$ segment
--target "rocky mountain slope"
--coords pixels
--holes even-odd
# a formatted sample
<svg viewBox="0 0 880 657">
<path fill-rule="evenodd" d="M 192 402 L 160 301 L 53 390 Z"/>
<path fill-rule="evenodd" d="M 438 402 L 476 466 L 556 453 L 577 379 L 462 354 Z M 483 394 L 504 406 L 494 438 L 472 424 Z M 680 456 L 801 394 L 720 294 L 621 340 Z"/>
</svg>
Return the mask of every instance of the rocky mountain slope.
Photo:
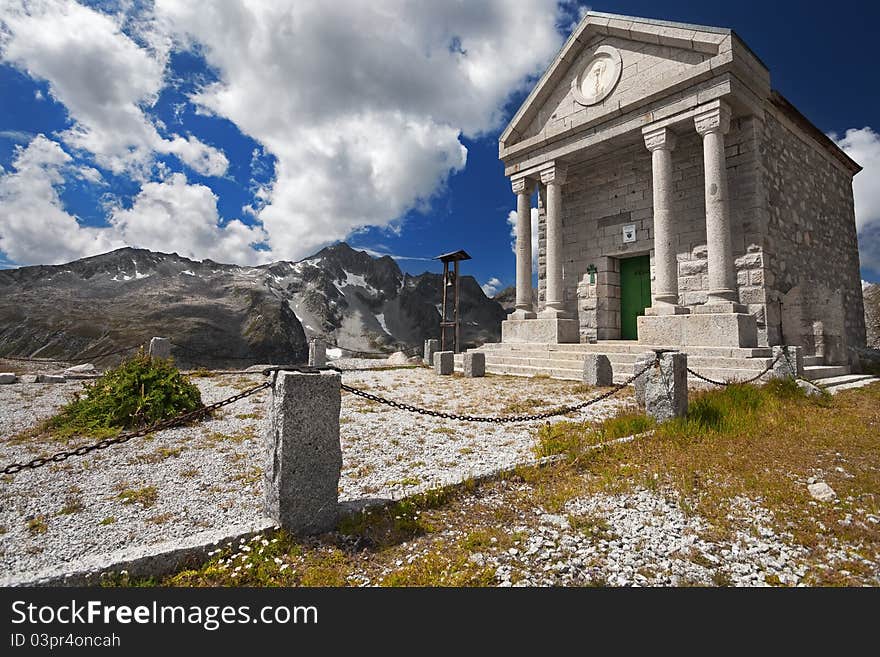
<svg viewBox="0 0 880 657">
<path fill-rule="evenodd" d="M 206 261 L 196 262 L 180 256 L 127 248 L 61 265 L 0 270 L 0 353 L 83 360 L 160 335 L 171 337 L 176 346 L 173 353 L 183 363 L 213 365 L 252 362 L 294 362 L 306 358 L 308 337 L 321 336 L 331 343 L 359 350 L 418 349 L 426 337 L 437 337 L 442 287 L 440 274 L 404 275 L 391 257 L 374 258 L 341 242 L 299 262 L 283 261 L 253 268 Z M 470 345 L 499 339 L 503 308 L 485 296 L 474 278 L 464 275 L 461 280 L 462 340 Z"/>
</svg>

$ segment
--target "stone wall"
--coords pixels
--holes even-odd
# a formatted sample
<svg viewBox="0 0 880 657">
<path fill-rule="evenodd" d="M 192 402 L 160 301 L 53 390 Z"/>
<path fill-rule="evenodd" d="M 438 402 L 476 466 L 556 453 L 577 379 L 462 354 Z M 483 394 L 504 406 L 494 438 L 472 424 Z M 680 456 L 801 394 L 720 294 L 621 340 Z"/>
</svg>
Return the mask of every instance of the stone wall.
<svg viewBox="0 0 880 657">
<path fill-rule="evenodd" d="M 828 364 L 846 362 L 847 348 L 865 345 L 865 328 L 852 190 L 852 178 L 848 170 L 778 109 L 769 105 L 762 124 L 761 173 L 761 191 L 765 208 L 766 232 L 763 257 L 767 299 L 769 340 L 771 344 L 787 344 L 803 346 L 808 354 L 820 353 Z"/>
<path fill-rule="evenodd" d="M 619 258 L 653 253 L 651 154 L 641 141 L 620 147 L 614 153 L 571 167 L 563 191 L 564 257 L 565 298 L 569 312 L 580 320 L 582 339 L 613 339 L 619 337 Z M 760 204 L 759 188 L 758 133 L 754 118 L 735 119 L 726 138 L 734 248 L 740 299 L 758 319 L 760 344 L 766 344 Z M 675 229 L 679 236 L 678 256 L 680 304 L 691 305 L 705 303 L 708 290 L 702 140 L 695 131 L 681 131 L 673 154 L 674 210 Z M 544 259 L 543 212 L 539 210 L 539 298 L 543 300 Z M 623 244 L 622 227 L 626 224 L 636 224 L 636 242 Z M 590 285 L 586 267 L 593 263 L 598 271 L 595 283 Z"/>
</svg>

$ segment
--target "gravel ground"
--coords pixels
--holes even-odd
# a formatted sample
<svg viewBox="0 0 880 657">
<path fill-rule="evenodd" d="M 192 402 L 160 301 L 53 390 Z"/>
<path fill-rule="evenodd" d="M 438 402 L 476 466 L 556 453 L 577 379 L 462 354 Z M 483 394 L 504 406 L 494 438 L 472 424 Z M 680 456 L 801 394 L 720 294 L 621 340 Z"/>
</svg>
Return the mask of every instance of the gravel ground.
<svg viewBox="0 0 880 657">
<path fill-rule="evenodd" d="M 64 462 L 4 477 L 0 493 L 0 578 L 61 564 L 85 555 L 165 541 L 208 529 L 243 523 L 261 514 L 262 422 L 265 391 L 223 409 L 198 425 L 172 429 Z M 536 423 L 509 425 L 462 423 L 411 414 L 344 394 L 340 421 L 343 462 L 340 499 L 401 496 L 440 484 L 460 480 L 531 459 Z M 583 400 L 585 392 L 572 382 L 492 376 L 481 379 L 435 376 L 429 368 L 408 368 L 347 372 L 344 380 L 350 385 L 409 403 L 447 411 L 490 415 L 530 413 Z M 21 384 L 0 386 L 0 463 L 5 464 L 64 449 L 64 445 L 44 440 L 15 441 L 9 438 L 49 417 L 82 386 L 81 381 L 61 384 Z M 207 404 L 235 394 L 263 380 L 259 375 L 222 375 L 195 379 Z M 604 417 L 633 402 L 628 391 L 579 413 L 581 419 Z M 385 362 L 367 359 L 339 359 L 333 363 L 344 368 L 383 366 Z"/>
</svg>

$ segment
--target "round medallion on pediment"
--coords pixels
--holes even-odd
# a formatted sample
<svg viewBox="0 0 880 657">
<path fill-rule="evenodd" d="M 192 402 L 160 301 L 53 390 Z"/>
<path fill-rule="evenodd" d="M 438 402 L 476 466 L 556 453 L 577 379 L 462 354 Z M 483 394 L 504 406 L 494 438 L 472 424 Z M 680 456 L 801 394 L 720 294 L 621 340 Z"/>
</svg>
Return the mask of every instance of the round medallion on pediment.
<svg viewBox="0 0 880 657">
<path fill-rule="evenodd" d="M 575 100 L 581 105 L 590 106 L 602 102 L 614 89 L 620 79 L 622 71 L 622 58 L 619 51 L 611 46 L 600 46 L 595 51 L 583 69 L 572 81 L 572 88 Z"/>
</svg>

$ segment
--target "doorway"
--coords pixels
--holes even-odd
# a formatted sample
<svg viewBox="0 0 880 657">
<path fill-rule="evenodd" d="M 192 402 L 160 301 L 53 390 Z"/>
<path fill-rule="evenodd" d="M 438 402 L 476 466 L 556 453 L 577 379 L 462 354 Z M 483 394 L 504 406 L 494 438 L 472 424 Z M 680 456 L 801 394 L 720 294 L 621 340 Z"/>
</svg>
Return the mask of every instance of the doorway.
<svg viewBox="0 0 880 657">
<path fill-rule="evenodd" d="M 638 340 L 637 327 L 637 317 L 645 315 L 645 309 L 651 306 L 650 265 L 650 259 L 648 255 L 620 259 L 621 329 L 621 339 L 628 340 Z"/>
</svg>

